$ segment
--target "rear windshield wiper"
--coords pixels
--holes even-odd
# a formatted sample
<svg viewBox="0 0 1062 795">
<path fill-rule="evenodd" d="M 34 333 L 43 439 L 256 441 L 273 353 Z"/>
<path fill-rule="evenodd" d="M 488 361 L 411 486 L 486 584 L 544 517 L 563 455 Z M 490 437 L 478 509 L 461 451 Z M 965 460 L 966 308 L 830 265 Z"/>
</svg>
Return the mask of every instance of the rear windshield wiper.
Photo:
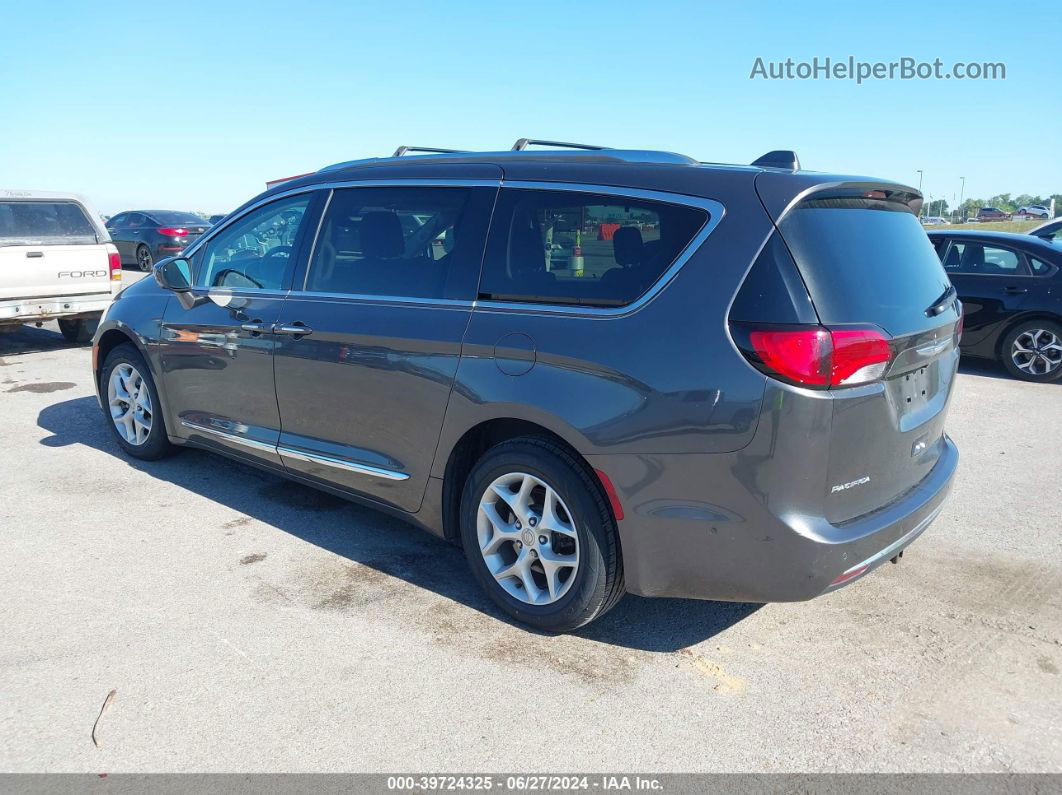
<svg viewBox="0 0 1062 795">
<path fill-rule="evenodd" d="M 949 286 L 947 290 L 931 305 L 925 311 L 926 317 L 934 317 L 944 312 L 950 306 L 957 296 L 957 289 L 953 286 Z"/>
</svg>

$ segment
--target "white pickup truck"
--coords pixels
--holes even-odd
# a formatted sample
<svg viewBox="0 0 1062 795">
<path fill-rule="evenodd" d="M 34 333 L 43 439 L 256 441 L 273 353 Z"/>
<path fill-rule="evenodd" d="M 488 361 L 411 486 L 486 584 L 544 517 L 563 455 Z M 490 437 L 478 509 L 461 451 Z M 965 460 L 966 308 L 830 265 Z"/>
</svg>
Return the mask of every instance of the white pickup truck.
<svg viewBox="0 0 1062 795">
<path fill-rule="evenodd" d="M 25 323 L 41 324 L 57 319 L 61 333 L 71 342 L 84 343 L 90 340 L 101 316 L 121 286 L 122 271 L 118 252 L 95 210 L 81 197 L 74 194 L 9 190 L 0 190 L 0 331 L 12 330 Z"/>
</svg>

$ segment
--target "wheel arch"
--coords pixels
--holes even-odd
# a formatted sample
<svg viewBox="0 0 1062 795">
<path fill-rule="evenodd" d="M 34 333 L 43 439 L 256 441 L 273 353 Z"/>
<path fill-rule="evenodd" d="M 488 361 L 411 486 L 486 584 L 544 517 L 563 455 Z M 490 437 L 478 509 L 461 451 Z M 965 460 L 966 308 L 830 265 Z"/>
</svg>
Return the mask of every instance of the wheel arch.
<svg viewBox="0 0 1062 795">
<path fill-rule="evenodd" d="M 442 495 L 442 522 L 445 539 L 460 544 L 459 514 L 461 495 L 467 478 L 477 462 L 490 448 L 509 440 L 521 437 L 531 437 L 544 438 L 564 448 L 579 462 L 584 466 L 608 504 L 608 497 L 591 465 L 572 443 L 554 431 L 536 422 L 515 417 L 495 417 L 481 422 L 467 429 L 452 447 L 448 453 L 443 474 Z"/>
<path fill-rule="evenodd" d="M 128 343 L 132 344 L 145 362 L 160 394 L 160 400 L 164 404 L 161 408 L 166 409 L 165 400 L 162 396 L 158 375 L 155 365 L 144 341 L 130 328 L 122 324 L 115 324 L 100 333 L 93 347 L 94 378 L 97 389 L 97 394 L 102 395 L 102 389 L 101 382 L 103 367 L 109 354 L 120 345 Z"/>
<path fill-rule="evenodd" d="M 1003 345 L 1007 336 L 1019 326 L 1029 321 L 1042 320 L 1062 325 L 1062 317 L 1047 310 L 1030 310 L 1003 324 L 996 337 L 993 347 L 997 359 L 1001 359 L 1003 355 Z"/>
</svg>

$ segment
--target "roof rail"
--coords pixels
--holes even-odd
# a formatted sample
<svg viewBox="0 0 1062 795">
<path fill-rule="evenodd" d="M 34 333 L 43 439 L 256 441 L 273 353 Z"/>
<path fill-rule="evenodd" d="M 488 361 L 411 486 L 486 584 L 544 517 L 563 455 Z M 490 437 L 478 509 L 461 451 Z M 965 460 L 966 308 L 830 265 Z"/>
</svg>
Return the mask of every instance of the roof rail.
<svg viewBox="0 0 1062 795">
<path fill-rule="evenodd" d="M 754 161 L 751 165 L 767 168 L 777 168 L 796 171 L 800 169 L 800 163 L 795 151 L 789 150 L 774 150 L 767 153 Z"/>
<path fill-rule="evenodd" d="M 521 138 L 516 141 L 512 147 L 512 151 L 523 151 L 530 145 L 538 145 L 556 147 L 590 150 L 602 150 L 610 148 L 601 146 L 555 141 L 525 138 Z"/>
<path fill-rule="evenodd" d="M 401 145 L 397 148 L 391 157 L 400 157 L 405 154 L 413 152 L 431 153 L 452 154 L 465 152 L 469 150 L 460 150 L 452 149 L 410 146 Z"/>
</svg>

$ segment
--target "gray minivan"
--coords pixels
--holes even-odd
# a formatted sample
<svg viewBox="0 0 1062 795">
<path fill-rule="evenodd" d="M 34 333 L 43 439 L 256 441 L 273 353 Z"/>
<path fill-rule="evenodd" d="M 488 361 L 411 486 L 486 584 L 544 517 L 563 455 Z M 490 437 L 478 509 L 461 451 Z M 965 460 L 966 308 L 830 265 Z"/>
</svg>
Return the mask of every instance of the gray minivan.
<svg viewBox="0 0 1062 795">
<path fill-rule="evenodd" d="M 528 150 L 522 139 L 512 151 L 401 156 L 340 164 L 275 186 L 235 211 L 176 258 L 156 263 L 154 275 L 121 291 L 95 335 L 93 367 L 106 422 L 127 454 L 153 460 L 185 444 L 205 448 L 398 515 L 463 547 L 474 576 L 504 612 L 536 628 L 559 632 L 585 625 L 626 594 L 759 602 L 806 600 L 851 582 L 903 551 L 941 511 L 958 459 L 943 427 L 959 356 L 960 306 L 918 218 L 922 197 L 912 188 L 882 180 L 803 172 L 792 153 L 772 152 L 749 166 L 706 164 L 673 153 L 586 148 Z"/>
</svg>

